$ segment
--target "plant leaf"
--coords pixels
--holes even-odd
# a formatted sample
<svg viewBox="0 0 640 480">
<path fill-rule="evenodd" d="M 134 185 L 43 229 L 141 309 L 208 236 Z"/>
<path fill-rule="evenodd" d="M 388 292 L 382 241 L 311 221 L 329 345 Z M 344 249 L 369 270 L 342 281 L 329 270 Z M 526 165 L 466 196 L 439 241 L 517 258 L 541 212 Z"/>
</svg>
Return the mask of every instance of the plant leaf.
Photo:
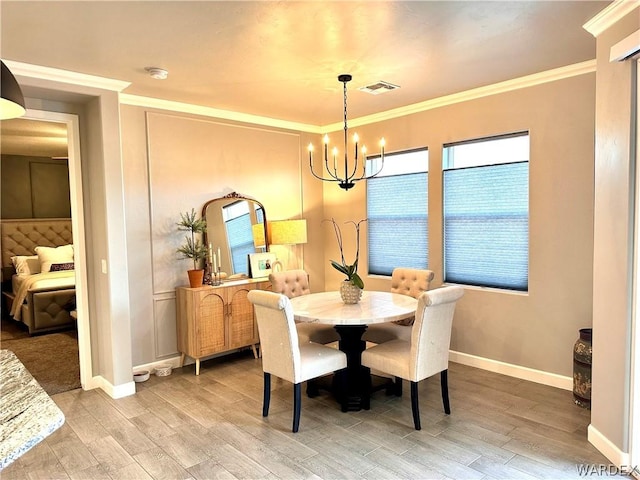
<svg viewBox="0 0 640 480">
<path fill-rule="evenodd" d="M 179 230 L 188 231 L 195 233 L 203 233 L 206 229 L 206 220 L 202 218 L 198 219 L 196 211 L 192 208 L 191 212 L 180 213 L 180 221 L 177 225 Z"/>
<path fill-rule="evenodd" d="M 348 269 L 343 265 L 333 260 L 330 260 L 331 264 L 335 269 L 344 274 L 348 276 L 350 275 Z"/>
<path fill-rule="evenodd" d="M 354 285 L 362 289 L 364 289 L 364 284 L 362 279 L 359 275 L 358 273 L 354 273 L 352 276 L 351 280 Z"/>
</svg>

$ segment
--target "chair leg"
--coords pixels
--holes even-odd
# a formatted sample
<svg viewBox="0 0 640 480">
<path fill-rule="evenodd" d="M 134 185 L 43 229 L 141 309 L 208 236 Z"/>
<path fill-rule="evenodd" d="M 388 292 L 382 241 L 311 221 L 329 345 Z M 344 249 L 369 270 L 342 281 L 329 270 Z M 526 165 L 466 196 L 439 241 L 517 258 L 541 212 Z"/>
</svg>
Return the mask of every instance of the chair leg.
<svg viewBox="0 0 640 480">
<path fill-rule="evenodd" d="M 403 381 L 401 377 L 395 377 L 394 388 L 394 392 L 395 396 L 400 397 L 402 396 L 402 383 Z"/>
<path fill-rule="evenodd" d="M 441 388 L 444 410 L 446 414 L 450 414 L 450 407 L 448 389 L 448 370 L 443 370 L 441 373 Z"/>
<path fill-rule="evenodd" d="M 396 376 L 393 380 L 389 380 L 386 384 L 385 392 L 387 396 L 393 395 L 398 397 L 402 397 L 402 378 Z"/>
<path fill-rule="evenodd" d="M 307 381 L 307 384 L 306 393 L 309 398 L 313 398 L 318 396 L 319 394 L 319 389 L 315 379 L 311 379 Z"/>
<path fill-rule="evenodd" d="M 263 417 L 267 417 L 269 409 L 270 401 L 271 379 L 271 374 L 264 372 L 264 380 L 263 403 L 263 411 L 262 413 Z"/>
<path fill-rule="evenodd" d="M 298 384 L 294 384 L 294 406 L 293 421 L 292 432 L 294 433 L 298 432 L 300 419 L 301 407 L 301 383 L 296 383 Z"/>
<path fill-rule="evenodd" d="M 420 418 L 418 402 L 418 382 L 411 381 L 411 403 L 413 416 L 414 424 L 416 430 L 421 430 Z"/>
</svg>

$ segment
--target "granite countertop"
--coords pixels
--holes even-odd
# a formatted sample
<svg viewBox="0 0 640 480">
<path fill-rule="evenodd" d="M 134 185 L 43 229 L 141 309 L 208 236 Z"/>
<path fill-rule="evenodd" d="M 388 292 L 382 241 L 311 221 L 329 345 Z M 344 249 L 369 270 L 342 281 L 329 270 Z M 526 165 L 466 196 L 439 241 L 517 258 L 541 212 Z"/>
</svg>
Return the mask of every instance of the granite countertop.
<svg viewBox="0 0 640 480">
<path fill-rule="evenodd" d="M 19 360 L 14 353 L 8 350 L 0 350 L 0 471 L 64 424 L 65 416 L 55 403 L 47 394 Z"/>
</svg>

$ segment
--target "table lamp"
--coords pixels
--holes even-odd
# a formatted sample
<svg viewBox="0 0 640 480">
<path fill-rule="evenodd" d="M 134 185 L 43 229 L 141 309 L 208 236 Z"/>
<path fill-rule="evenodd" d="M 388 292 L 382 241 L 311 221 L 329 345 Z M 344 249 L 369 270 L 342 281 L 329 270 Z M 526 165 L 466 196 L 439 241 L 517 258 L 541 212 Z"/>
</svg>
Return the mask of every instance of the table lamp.
<svg viewBox="0 0 640 480">
<path fill-rule="evenodd" d="M 268 227 L 270 244 L 286 246 L 291 245 L 297 245 L 307 243 L 307 228 L 305 219 L 293 219 L 291 220 L 281 220 L 268 222 Z M 288 251 L 287 266 L 290 266 L 290 248 Z M 298 259 L 296 253 L 296 268 L 298 265 Z"/>
</svg>

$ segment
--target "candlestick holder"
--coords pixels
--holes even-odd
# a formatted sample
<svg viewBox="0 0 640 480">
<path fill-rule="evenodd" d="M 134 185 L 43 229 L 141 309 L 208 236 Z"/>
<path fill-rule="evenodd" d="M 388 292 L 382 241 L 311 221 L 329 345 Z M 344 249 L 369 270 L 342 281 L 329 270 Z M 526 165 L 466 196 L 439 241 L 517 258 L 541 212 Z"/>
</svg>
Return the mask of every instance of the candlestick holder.
<svg viewBox="0 0 640 480">
<path fill-rule="evenodd" d="M 205 285 L 212 285 L 212 267 L 211 263 L 205 261 L 205 266 L 204 270 L 203 283 Z"/>
<path fill-rule="evenodd" d="M 210 283 L 214 286 L 218 286 L 222 284 L 221 275 L 221 271 L 219 267 L 217 271 L 214 270 L 212 276 L 212 283 Z"/>
</svg>

